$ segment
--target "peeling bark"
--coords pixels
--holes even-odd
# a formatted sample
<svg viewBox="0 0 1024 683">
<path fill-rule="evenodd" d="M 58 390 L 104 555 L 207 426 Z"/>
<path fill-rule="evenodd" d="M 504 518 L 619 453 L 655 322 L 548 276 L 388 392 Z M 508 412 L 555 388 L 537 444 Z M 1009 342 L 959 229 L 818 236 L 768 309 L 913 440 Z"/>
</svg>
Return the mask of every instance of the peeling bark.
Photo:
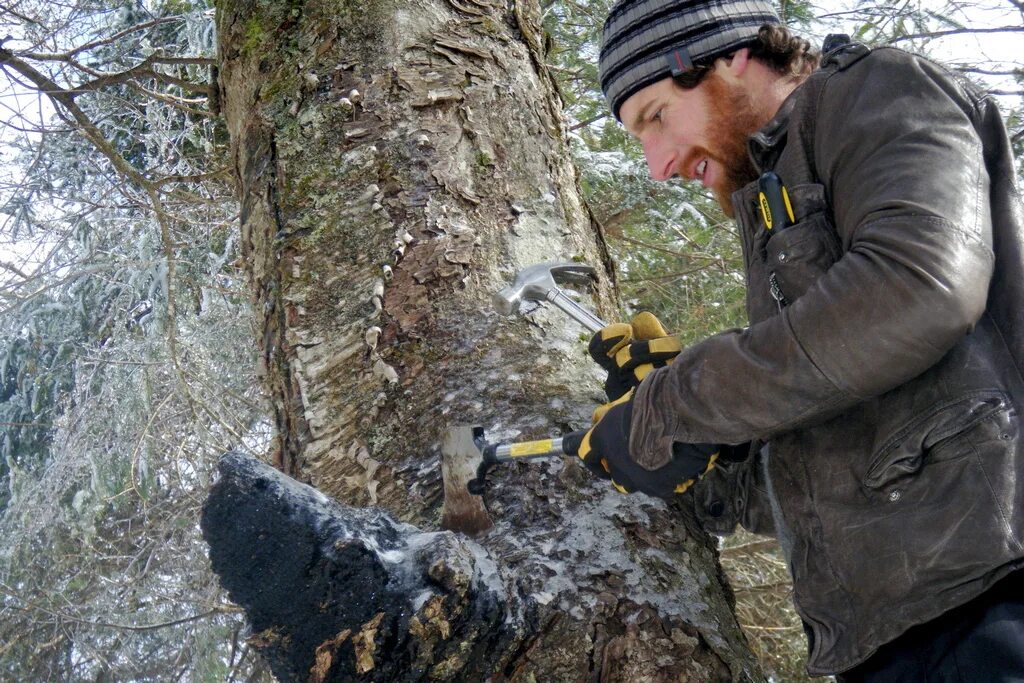
<svg viewBox="0 0 1024 683">
<path fill-rule="evenodd" d="M 456 424 L 481 424 L 491 440 L 542 438 L 581 428 L 602 396 L 600 374 L 585 352 L 585 332 L 558 311 L 540 307 L 511 320 L 493 313 L 489 297 L 524 266 L 548 260 L 583 260 L 600 269 L 600 285 L 583 300 L 613 319 L 614 283 L 600 232 L 582 203 L 562 130 L 558 96 L 544 64 L 538 3 L 482 0 L 221 0 L 218 4 L 221 101 L 231 136 L 242 207 L 243 247 L 260 328 L 261 370 L 276 418 L 275 467 L 347 505 L 343 518 L 368 505 L 409 534 L 436 534 L 442 520 L 441 450 L 446 429 Z M 332 622 L 303 646 L 308 668 L 274 668 L 282 680 L 317 680 L 335 669 L 338 651 L 348 653 L 346 680 L 487 680 L 611 681 L 748 680 L 760 676 L 734 619 L 713 543 L 688 512 L 687 499 L 670 505 L 641 496 L 620 496 L 572 461 L 551 460 L 495 469 L 484 503 L 493 526 L 472 545 L 497 568 L 507 610 L 499 627 L 482 618 L 472 638 L 446 615 L 452 601 L 418 604 L 408 591 L 391 601 L 416 619 L 381 606 Z M 258 620 L 260 591 L 248 611 L 260 650 L 274 663 L 292 628 L 274 619 Z M 395 585 L 379 567 L 353 579 L 365 593 L 382 594 Z M 437 644 L 415 650 L 422 661 L 392 647 L 401 629 Z M 274 583 L 275 590 L 302 589 L 299 573 Z M 220 573 L 227 586 L 240 569 L 228 562 Z M 261 553 L 264 577 L 277 557 Z M 502 646 L 482 651 L 473 643 L 490 639 Z M 227 516 L 207 527 L 231 524 Z"/>
</svg>

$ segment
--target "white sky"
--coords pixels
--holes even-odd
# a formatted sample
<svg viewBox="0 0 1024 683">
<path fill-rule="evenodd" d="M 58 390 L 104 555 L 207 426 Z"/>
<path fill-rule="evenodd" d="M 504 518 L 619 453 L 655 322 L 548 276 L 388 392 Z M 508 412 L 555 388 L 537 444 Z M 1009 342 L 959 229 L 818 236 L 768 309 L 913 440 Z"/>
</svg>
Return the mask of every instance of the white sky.
<svg viewBox="0 0 1024 683">
<path fill-rule="evenodd" d="M 1021 46 L 1024 41 L 1024 34 L 1017 32 L 988 33 L 979 35 L 957 35 L 933 39 L 922 52 L 944 63 L 992 61 L 993 68 L 1021 68 L 1024 64 L 1021 53 Z M 945 15 L 953 21 L 971 28 L 1023 27 L 1024 23 L 1021 13 L 1006 0 L 953 0 L 948 6 L 938 3 L 934 6 L 948 10 L 952 7 L 960 7 Z M 822 0 L 815 4 L 815 15 L 821 17 L 833 15 L 834 25 L 828 29 L 834 32 L 854 33 L 857 22 L 847 14 L 862 4 L 853 0 Z M 993 88 L 1018 90 L 1022 89 L 1011 78 L 985 77 L 985 81 Z M 911 48 L 907 43 L 900 47 Z M 1010 102 L 1004 104 L 1004 111 Z"/>
</svg>

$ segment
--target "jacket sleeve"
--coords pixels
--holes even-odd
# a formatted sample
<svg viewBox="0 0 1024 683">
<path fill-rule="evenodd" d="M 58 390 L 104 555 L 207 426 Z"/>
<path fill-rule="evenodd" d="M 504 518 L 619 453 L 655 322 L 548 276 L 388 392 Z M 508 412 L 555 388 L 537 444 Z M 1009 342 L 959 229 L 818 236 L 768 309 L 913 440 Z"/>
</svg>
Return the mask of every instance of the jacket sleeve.
<svg viewBox="0 0 1024 683">
<path fill-rule="evenodd" d="M 866 399 L 884 393 L 930 368 L 970 330 L 984 311 L 993 267 L 988 179 L 981 142 L 973 121 L 978 104 L 939 67 L 895 50 L 879 50 L 831 77 L 821 90 L 814 141 L 816 167 L 832 207 L 843 255 L 799 298 L 777 315 L 747 328 L 721 333 L 685 350 L 672 365 L 650 374 L 636 394 L 630 452 L 641 465 L 655 467 L 669 459 L 672 441 L 737 443 L 819 423 Z"/>
</svg>

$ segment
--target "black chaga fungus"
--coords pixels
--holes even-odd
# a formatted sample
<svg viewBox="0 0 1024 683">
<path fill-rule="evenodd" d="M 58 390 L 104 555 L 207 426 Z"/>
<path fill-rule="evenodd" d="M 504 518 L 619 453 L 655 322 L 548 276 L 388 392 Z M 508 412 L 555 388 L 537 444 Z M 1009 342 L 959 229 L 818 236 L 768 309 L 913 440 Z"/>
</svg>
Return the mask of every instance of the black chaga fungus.
<svg viewBox="0 0 1024 683">
<path fill-rule="evenodd" d="M 482 653 L 502 650 L 500 642 L 514 635 L 500 626 L 505 621 L 505 606 L 494 569 L 478 547 L 475 552 L 466 542 L 450 532 L 427 533 L 390 519 L 382 510 L 346 507 L 254 459 L 231 452 L 219 462 L 220 476 L 204 506 L 201 524 L 213 568 L 233 601 L 245 609 L 251 628 L 250 643 L 263 655 L 280 681 L 422 681 L 439 662 L 462 669 L 459 676 L 482 675 L 493 663 Z"/>
</svg>

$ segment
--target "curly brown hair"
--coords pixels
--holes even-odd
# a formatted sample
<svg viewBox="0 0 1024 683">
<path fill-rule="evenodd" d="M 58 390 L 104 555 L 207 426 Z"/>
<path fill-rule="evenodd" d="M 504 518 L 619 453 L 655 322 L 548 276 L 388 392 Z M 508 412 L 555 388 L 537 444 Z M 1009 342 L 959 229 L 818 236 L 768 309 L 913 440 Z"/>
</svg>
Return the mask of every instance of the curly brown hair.
<svg viewBox="0 0 1024 683">
<path fill-rule="evenodd" d="M 819 65 L 820 53 L 807 40 L 791 33 L 787 27 L 776 24 L 765 24 L 760 29 L 757 37 L 750 47 L 750 56 L 758 59 L 782 75 L 808 75 Z"/>
<path fill-rule="evenodd" d="M 787 27 L 777 24 L 764 24 L 759 30 L 757 37 L 750 43 L 744 46 L 750 48 L 750 55 L 768 66 L 782 76 L 808 76 L 820 63 L 820 53 L 805 39 L 791 33 Z M 695 88 L 713 68 L 716 60 L 734 52 L 738 47 L 726 53 L 712 55 L 701 60 L 692 69 L 672 77 L 677 86 L 683 89 Z"/>
</svg>

